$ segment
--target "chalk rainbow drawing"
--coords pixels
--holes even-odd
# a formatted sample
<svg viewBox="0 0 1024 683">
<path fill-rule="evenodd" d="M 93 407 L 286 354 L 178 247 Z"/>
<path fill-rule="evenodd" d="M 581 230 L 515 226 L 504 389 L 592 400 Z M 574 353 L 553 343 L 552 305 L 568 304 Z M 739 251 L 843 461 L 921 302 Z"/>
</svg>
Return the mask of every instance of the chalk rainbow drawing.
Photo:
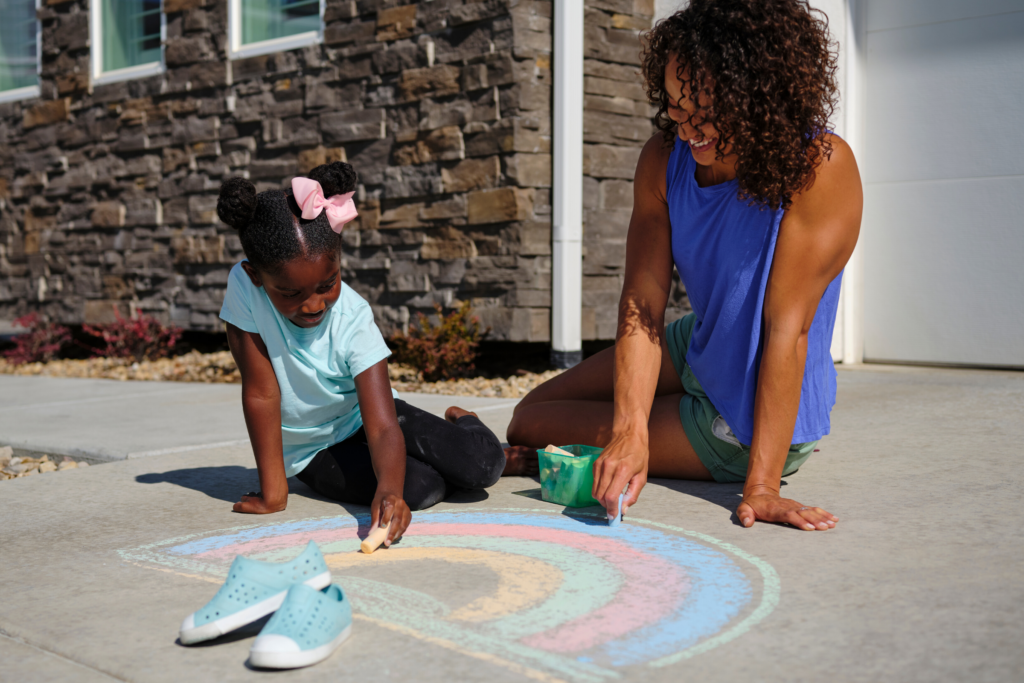
<svg viewBox="0 0 1024 683">
<path fill-rule="evenodd" d="M 428 511 L 418 513 L 401 543 L 368 556 L 357 552 L 369 516 L 336 516 L 229 529 L 120 551 L 124 560 L 220 584 L 235 554 L 270 561 L 284 561 L 294 556 L 311 538 L 319 544 L 336 580 L 347 592 L 360 619 L 481 659 L 537 680 L 594 683 L 621 678 L 624 667 L 660 667 L 692 657 L 739 636 L 768 615 L 779 601 L 779 577 L 770 565 L 732 545 L 706 535 L 663 524 L 634 518 L 614 529 L 597 516 L 514 508 L 480 511 Z M 430 594 L 384 581 L 389 566 L 428 559 L 492 571 L 497 581 L 492 592 L 454 608 Z M 378 566 L 377 579 L 346 575 L 346 571 Z"/>
</svg>

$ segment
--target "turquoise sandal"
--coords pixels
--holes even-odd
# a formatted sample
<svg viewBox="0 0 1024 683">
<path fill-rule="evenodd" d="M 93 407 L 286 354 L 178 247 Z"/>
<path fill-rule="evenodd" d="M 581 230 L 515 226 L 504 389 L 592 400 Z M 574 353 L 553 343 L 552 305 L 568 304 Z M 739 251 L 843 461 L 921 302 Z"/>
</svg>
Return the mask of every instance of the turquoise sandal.
<svg viewBox="0 0 1024 683">
<path fill-rule="evenodd" d="M 281 669 L 309 666 L 327 658 L 351 633 L 352 613 L 350 604 L 341 588 L 336 583 L 319 592 L 303 584 L 296 584 L 289 589 L 284 602 L 251 645 L 249 664 L 255 667 Z"/>
<path fill-rule="evenodd" d="M 213 639 L 257 620 L 278 609 L 284 600 L 289 588 L 296 584 L 308 586 L 312 590 L 322 589 L 330 584 L 330 572 L 317 545 L 311 540 L 305 550 L 294 560 L 283 563 L 262 562 L 237 556 L 231 566 L 225 582 L 210 602 L 201 609 L 186 617 L 180 628 L 180 643 L 187 645 Z"/>
</svg>

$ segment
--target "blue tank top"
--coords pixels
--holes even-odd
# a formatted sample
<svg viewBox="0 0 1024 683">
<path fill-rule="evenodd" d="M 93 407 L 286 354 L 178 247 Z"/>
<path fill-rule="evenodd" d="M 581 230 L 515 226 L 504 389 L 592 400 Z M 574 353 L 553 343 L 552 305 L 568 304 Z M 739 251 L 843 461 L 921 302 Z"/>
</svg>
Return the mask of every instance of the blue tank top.
<svg viewBox="0 0 1024 683">
<path fill-rule="evenodd" d="M 755 398 L 763 341 L 763 305 L 783 210 L 767 210 L 738 199 L 738 180 L 701 188 L 695 178 L 696 165 L 687 143 L 677 139 L 667 167 L 667 201 L 670 215 L 672 254 L 697 319 L 685 360 L 711 400 L 742 444 L 752 443 Z M 818 306 L 810 330 L 800 402 L 792 443 L 815 441 L 830 432 L 830 413 L 836 397 L 836 373 L 830 351 L 841 283 L 842 272 L 828 286 Z"/>
</svg>

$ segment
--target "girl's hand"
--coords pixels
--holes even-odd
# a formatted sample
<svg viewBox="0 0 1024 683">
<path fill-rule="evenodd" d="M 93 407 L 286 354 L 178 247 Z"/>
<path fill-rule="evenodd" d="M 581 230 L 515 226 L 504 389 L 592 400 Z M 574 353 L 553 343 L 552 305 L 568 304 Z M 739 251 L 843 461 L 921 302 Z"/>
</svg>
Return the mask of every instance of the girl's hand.
<svg viewBox="0 0 1024 683">
<path fill-rule="evenodd" d="M 623 510 L 627 509 L 637 501 L 640 492 L 647 482 L 648 461 L 646 444 L 638 439 L 623 437 L 614 437 L 593 465 L 594 481 L 592 495 L 606 510 L 609 516 L 615 516 L 619 513 L 618 508 L 619 496 L 628 483 L 628 489 L 623 499 Z"/>
<path fill-rule="evenodd" d="M 281 511 L 287 508 L 287 498 L 279 502 L 269 502 L 264 499 L 262 492 L 251 492 L 242 496 L 242 500 L 234 504 L 233 511 L 242 513 L 255 514 L 267 514 Z"/>
<path fill-rule="evenodd" d="M 834 515 L 818 507 L 807 507 L 796 501 L 783 498 L 773 492 L 747 494 L 737 510 L 737 514 L 744 527 L 751 527 L 755 520 L 789 524 L 799 529 L 808 531 L 832 529 L 839 520 Z"/>
<path fill-rule="evenodd" d="M 384 543 L 385 547 L 389 547 L 391 543 L 399 540 L 411 522 L 411 511 L 401 496 L 378 489 L 371 505 L 371 531 L 381 526 L 391 525 Z"/>
</svg>

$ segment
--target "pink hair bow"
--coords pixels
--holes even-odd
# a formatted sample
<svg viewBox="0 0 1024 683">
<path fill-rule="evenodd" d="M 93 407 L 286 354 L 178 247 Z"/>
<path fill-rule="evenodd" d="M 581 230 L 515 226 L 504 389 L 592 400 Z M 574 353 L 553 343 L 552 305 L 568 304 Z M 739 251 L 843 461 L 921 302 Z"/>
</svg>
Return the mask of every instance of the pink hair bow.
<svg viewBox="0 0 1024 683">
<path fill-rule="evenodd" d="M 302 177 L 294 177 L 292 181 L 293 194 L 301 210 L 301 217 L 306 220 L 312 220 L 318 217 L 322 211 L 326 211 L 329 223 L 333 231 L 340 234 L 345 225 L 357 217 L 358 213 L 352 200 L 354 192 L 350 192 L 325 198 L 321 184 L 313 179 Z"/>
</svg>

